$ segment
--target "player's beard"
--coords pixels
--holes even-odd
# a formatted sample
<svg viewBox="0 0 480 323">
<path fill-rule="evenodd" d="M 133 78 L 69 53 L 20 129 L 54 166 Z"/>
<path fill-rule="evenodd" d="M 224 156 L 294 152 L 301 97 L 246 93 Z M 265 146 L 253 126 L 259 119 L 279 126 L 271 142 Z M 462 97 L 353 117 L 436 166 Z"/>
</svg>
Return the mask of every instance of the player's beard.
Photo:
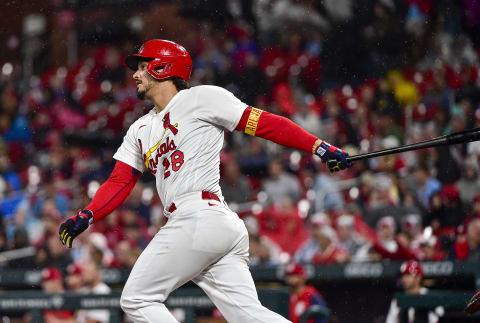
<svg viewBox="0 0 480 323">
<path fill-rule="evenodd" d="M 145 99 L 146 89 L 142 91 L 139 90 L 137 86 L 136 92 L 137 96 L 140 100 L 144 100 Z"/>
<path fill-rule="evenodd" d="M 137 85 L 136 92 L 137 96 L 140 100 L 144 100 L 146 96 L 146 93 L 151 89 L 152 85 L 151 83 L 148 83 L 144 85 L 144 90 L 139 90 L 139 88 Z"/>
</svg>

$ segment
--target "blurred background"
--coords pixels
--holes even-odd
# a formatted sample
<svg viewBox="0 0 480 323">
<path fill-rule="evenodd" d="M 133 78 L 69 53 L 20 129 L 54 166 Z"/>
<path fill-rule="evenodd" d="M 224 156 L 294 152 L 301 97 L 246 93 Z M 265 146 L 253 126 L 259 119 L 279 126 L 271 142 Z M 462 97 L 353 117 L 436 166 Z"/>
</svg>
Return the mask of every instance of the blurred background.
<svg viewBox="0 0 480 323">
<path fill-rule="evenodd" d="M 149 0 L 71 0 L 23 1 L 9 0 L 1 2 L 0 43 L 0 317 L 5 322 L 121 322 L 124 316 L 103 310 L 63 310 L 64 298 L 52 299 L 55 311 L 35 311 L 33 303 L 22 302 L 22 295 L 44 292 L 58 294 L 76 292 L 103 294 L 119 292 L 135 260 L 165 221 L 152 176 L 145 173 L 123 206 L 75 240 L 75 249 L 67 250 L 59 243 L 57 234 L 60 223 L 86 205 L 114 167 L 113 156 L 130 124 L 151 109 L 136 98 L 134 82 L 123 61 L 126 55 L 135 51 L 142 42 L 156 37 L 181 43 L 191 54 L 195 65 L 189 85 L 213 84 L 227 88 L 247 104 L 290 118 L 315 135 L 353 154 L 394 147 L 480 126 L 480 0 L 225 0 L 159 1 Z M 401 271 L 400 265 L 407 260 L 419 260 L 423 269 L 420 285 L 459 301 L 437 313 L 437 322 L 474 322 L 458 313 L 464 298 L 480 284 L 480 142 L 411 152 L 357 162 L 349 170 L 332 175 L 312 156 L 237 132 L 226 134 L 226 144 L 221 156 L 221 186 L 227 202 L 244 219 L 250 234 L 251 270 L 259 288 L 287 290 L 290 295 L 282 309 L 296 322 L 312 303 L 330 309 L 329 322 L 385 322 L 395 293 L 409 288 L 402 274 L 419 274 Z M 182 323 L 196 315 L 198 322 L 222 322 L 221 313 L 207 306 L 192 311 L 170 306 Z"/>
</svg>

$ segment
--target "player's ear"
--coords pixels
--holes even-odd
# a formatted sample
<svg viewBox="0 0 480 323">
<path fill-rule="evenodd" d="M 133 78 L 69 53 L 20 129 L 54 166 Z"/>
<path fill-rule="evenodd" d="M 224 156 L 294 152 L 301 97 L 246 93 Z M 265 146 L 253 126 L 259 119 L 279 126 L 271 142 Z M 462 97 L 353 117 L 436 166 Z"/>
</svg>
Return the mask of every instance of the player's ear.
<svg viewBox="0 0 480 323">
<path fill-rule="evenodd" d="M 162 73 L 165 68 L 165 66 L 164 65 L 160 65 L 162 66 L 157 66 L 159 67 L 155 68 L 155 71 L 160 73 L 161 71 Z"/>
</svg>

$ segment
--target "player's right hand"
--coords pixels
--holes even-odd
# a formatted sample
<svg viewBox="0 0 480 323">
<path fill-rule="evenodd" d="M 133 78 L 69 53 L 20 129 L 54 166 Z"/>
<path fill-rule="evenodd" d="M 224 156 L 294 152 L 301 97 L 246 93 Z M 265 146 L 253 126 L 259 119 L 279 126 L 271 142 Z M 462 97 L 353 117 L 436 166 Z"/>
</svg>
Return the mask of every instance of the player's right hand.
<svg viewBox="0 0 480 323">
<path fill-rule="evenodd" d="M 71 249 L 74 238 L 87 229 L 90 224 L 92 223 L 93 219 L 93 213 L 89 210 L 85 209 L 83 210 L 79 210 L 76 215 L 70 218 L 61 224 L 59 231 L 59 238 L 63 245 L 65 245 Z"/>
<path fill-rule="evenodd" d="M 322 162 L 326 163 L 328 168 L 330 172 L 335 172 L 352 166 L 351 162 L 347 160 L 348 153 L 343 150 L 336 147 L 324 141 L 323 140 L 316 150 L 316 154 L 321 158 Z"/>
</svg>

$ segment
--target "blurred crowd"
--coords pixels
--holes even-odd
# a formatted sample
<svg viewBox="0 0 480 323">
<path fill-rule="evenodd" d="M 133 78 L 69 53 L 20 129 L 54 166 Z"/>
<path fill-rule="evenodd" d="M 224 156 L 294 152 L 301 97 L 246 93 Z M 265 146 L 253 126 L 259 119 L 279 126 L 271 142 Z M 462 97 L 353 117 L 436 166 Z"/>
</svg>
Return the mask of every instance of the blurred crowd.
<svg viewBox="0 0 480 323">
<path fill-rule="evenodd" d="M 101 266 L 92 261 L 81 266 L 76 264 L 72 264 L 66 267 L 65 278 L 60 270 L 54 267 L 47 267 L 43 269 L 41 274 L 42 282 L 42 290 L 48 294 L 62 294 L 67 291 L 82 294 L 109 294 L 111 290 L 101 279 Z M 88 323 L 98 322 L 96 323 L 110 322 L 110 311 L 106 310 L 81 310 L 77 311 L 59 310 L 51 310 L 43 312 L 43 318 L 46 323 L 58 323 L 62 322 L 73 323 L 75 322 Z M 30 322 L 31 318 L 29 313 L 24 316 L 24 322 Z"/>
<path fill-rule="evenodd" d="M 188 4 L 180 12 L 194 22 L 183 30 L 181 42 L 193 55 L 194 67 L 190 85 L 213 84 L 227 88 L 248 104 L 289 118 L 320 138 L 355 154 L 398 146 L 480 126 L 480 43 L 479 38 L 480 10 L 476 1 L 382 0 L 363 1 L 360 9 L 355 1 L 259 1 L 226 1 L 224 20 L 192 19 Z M 267 266 L 291 262 L 325 264 L 359 261 L 402 260 L 453 260 L 480 261 L 480 212 L 479 143 L 472 143 L 421 150 L 356 162 L 352 168 L 333 175 L 314 157 L 236 132 L 226 135 L 226 145 L 221 157 L 221 185 L 226 201 L 244 219 L 250 234 L 251 265 Z M 86 204 L 114 167 L 113 155 L 130 124 L 150 109 L 136 98 L 134 81 L 122 60 L 141 42 L 135 37 L 117 43 L 113 41 L 89 46 L 72 66 L 57 66 L 53 63 L 25 78 L 21 61 L 1 62 L 0 91 L 0 252 L 33 246 L 36 250 L 28 257 L 3 257 L 0 266 L 10 268 L 67 268 L 70 264 L 130 268 L 153 236 L 164 224 L 163 208 L 156 193 L 152 176 L 145 174 L 123 206 L 78 237 L 72 250 L 65 249 L 58 241 L 57 233 L 60 223 Z M 251 2 L 248 10 L 240 5 Z M 16 50 L 13 36 L 10 46 Z"/>
</svg>

